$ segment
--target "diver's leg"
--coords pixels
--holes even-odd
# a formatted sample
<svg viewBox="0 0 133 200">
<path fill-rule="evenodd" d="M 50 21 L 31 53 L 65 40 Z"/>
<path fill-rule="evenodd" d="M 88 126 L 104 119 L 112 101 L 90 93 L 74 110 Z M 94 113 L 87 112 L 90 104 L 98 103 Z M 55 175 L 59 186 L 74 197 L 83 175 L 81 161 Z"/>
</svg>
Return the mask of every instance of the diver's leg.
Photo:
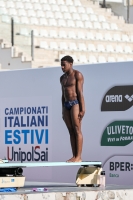
<svg viewBox="0 0 133 200">
<path fill-rule="evenodd" d="M 63 118 L 66 125 L 68 129 L 70 136 L 70 140 L 72 151 L 73 157 L 66 162 L 72 162 L 74 160 L 77 153 L 76 150 L 76 141 L 75 132 L 73 128 L 72 123 L 71 117 L 70 110 L 69 110 L 64 107 L 63 110 Z"/>
<path fill-rule="evenodd" d="M 82 160 L 81 156 L 82 150 L 83 138 L 81 130 L 81 122 L 78 116 L 80 111 L 79 108 L 79 104 L 75 104 L 77 105 L 73 105 L 71 109 L 71 113 L 70 111 L 71 114 L 72 126 L 74 130 L 75 134 L 75 136 L 74 134 L 76 142 L 75 149 L 76 154 L 74 162 L 81 162 Z"/>
</svg>

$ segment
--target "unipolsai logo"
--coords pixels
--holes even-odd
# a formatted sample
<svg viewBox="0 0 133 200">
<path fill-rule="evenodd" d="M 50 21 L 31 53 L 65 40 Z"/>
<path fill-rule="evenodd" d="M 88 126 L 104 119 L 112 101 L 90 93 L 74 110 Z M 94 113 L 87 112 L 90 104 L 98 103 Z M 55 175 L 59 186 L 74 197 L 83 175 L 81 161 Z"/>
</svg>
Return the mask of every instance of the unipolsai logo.
<svg viewBox="0 0 133 200">
<path fill-rule="evenodd" d="M 102 111 L 123 111 L 127 110 L 131 107 L 133 106 L 133 85 L 128 85 L 130 86 L 116 86 L 110 89 L 105 95 L 102 101 L 101 110 Z"/>
</svg>

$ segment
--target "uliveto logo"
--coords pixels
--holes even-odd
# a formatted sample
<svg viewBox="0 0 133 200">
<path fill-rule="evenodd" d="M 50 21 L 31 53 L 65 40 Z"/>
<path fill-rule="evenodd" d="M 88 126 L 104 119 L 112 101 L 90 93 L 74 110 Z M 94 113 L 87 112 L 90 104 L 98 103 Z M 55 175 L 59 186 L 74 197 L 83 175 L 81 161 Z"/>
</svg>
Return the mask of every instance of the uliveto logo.
<svg viewBox="0 0 133 200">
<path fill-rule="evenodd" d="M 133 121 L 115 121 L 111 123 L 105 128 L 105 129 L 102 135 L 101 140 L 101 146 L 125 146 L 129 144 L 133 141 Z"/>
<path fill-rule="evenodd" d="M 133 106 L 133 85 L 129 85 L 131 86 L 116 86 L 110 89 L 105 95 L 102 101 L 101 110 L 102 111 L 123 111 L 127 110 L 131 107 Z"/>
</svg>

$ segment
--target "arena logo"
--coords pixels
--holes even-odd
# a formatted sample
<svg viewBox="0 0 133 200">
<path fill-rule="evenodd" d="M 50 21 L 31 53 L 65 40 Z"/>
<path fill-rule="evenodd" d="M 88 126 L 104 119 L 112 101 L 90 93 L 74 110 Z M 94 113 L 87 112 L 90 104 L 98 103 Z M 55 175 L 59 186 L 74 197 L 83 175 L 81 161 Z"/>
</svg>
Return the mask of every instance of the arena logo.
<svg viewBox="0 0 133 200">
<path fill-rule="evenodd" d="M 129 96 L 130 95 L 126 95 L 125 98 L 130 102 L 132 102 L 133 100 L 133 95 Z"/>
<path fill-rule="evenodd" d="M 101 146 L 125 146 L 129 144 L 133 141 L 133 121 L 115 121 L 111 123 L 105 128 L 105 129 L 102 135 L 101 142 Z"/>
<path fill-rule="evenodd" d="M 127 110 L 133 106 L 133 85 L 128 85 L 130 86 L 116 86 L 110 89 L 105 95 L 102 101 L 101 110 L 102 111 L 123 111 Z"/>
<path fill-rule="evenodd" d="M 122 102 L 122 95 L 106 95 L 105 101 L 108 102 Z"/>
</svg>

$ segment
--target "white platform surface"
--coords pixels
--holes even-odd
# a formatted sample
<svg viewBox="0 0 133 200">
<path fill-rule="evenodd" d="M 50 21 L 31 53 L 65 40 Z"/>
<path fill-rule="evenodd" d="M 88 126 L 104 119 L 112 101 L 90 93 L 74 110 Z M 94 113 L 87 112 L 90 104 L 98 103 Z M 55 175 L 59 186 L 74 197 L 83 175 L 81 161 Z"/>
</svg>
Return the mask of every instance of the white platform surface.
<svg viewBox="0 0 133 200">
<path fill-rule="evenodd" d="M 52 166 L 50 167 L 59 166 L 75 166 L 88 165 L 92 165 L 90 166 L 97 165 L 102 165 L 102 163 L 100 162 L 96 162 L 97 161 L 93 162 L 37 162 L 21 163 L 0 163 L 0 168 L 5 168 L 20 167 L 24 168 L 27 167 L 48 167 Z"/>
</svg>

